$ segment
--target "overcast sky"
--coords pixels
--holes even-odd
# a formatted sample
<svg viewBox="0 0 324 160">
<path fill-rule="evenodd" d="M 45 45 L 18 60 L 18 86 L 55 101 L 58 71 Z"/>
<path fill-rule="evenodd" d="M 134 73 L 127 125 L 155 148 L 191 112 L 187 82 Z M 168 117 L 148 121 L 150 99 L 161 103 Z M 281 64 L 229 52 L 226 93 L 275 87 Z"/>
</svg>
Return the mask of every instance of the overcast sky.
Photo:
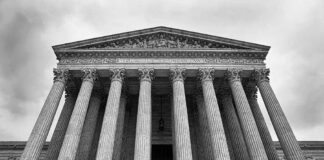
<svg viewBox="0 0 324 160">
<path fill-rule="evenodd" d="M 27 140 L 52 84 L 53 75 L 52 70 L 56 65 L 57 61 L 51 46 L 68 42 L 140 29 L 159 26 L 164 26 L 199 32 L 224 37 L 267 45 L 271 46 L 266 62 L 271 71 L 270 77 L 272 86 L 293 129 L 298 140 L 324 140 L 324 73 L 322 63 L 324 59 L 324 0 L 273 0 L 269 1 L 251 0 L 240 1 L 218 0 L 128 0 L 102 1 L 58 0 L 49 1 L 37 0 L 32 1 L 22 0 L 0 0 L 0 141 L 17 140 Z M 263 105 L 261 106 L 267 119 L 268 125 L 271 125 Z M 271 126 L 270 129 L 274 139 L 277 139 Z M 261 97 L 259 104 L 263 104 Z"/>
</svg>

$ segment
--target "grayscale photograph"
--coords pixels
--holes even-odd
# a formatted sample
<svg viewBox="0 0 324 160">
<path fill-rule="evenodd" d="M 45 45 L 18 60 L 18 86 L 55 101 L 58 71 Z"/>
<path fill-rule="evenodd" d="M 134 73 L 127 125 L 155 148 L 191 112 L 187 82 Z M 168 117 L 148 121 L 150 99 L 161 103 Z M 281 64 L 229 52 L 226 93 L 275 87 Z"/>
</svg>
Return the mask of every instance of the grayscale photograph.
<svg viewBox="0 0 324 160">
<path fill-rule="evenodd" d="M 270 1 L 250 0 L 237 1 L 233 0 L 120 0 L 116 1 L 106 0 L 46 0 L 0 0 L 0 160 L 324 160 L 324 133 L 324 0 L 274 0 Z"/>
</svg>

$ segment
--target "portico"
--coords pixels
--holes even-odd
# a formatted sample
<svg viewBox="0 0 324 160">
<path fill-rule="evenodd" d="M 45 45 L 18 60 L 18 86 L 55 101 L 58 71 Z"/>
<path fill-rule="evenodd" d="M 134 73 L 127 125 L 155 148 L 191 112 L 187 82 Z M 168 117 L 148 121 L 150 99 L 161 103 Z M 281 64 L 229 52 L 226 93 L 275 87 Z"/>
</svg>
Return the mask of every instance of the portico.
<svg viewBox="0 0 324 160">
<path fill-rule="evenodd" d="M 247 87 L 253 85 L 259 89 L 287 159 L 291 160 L 304 159 L 303 154 L 275 95 L 271 88 L 269 81 L 269 71 L 264 62 L 270 47 L 262 45 L 213 36 L 165 27 L 158 27 L 118 34 L 54 46 L 53 48 L 59 62 L 57 67 L 54 71 L 55 75 L 53 86 L 35 125 L 21 159 L 26 160 L 37 160 L 53 121 L 59 102 L 64 90 L 66 94 L 65 104 L 56 127 L 48 150 L 47 159 L 72 160 L 82 157 L 99 160 L 113 160 L 125 159 L 148 160 L 165 155 L 170 156 L 177 160 L 191 160 L 202 159 L 225 160 L 233 159 L 270 160 L 279 159 L 273 149 L 267 129 L 256 101 L 250 99 L 251 92 Z M 235 148 L 239 143 L 240 149 Z"/>
</svg>

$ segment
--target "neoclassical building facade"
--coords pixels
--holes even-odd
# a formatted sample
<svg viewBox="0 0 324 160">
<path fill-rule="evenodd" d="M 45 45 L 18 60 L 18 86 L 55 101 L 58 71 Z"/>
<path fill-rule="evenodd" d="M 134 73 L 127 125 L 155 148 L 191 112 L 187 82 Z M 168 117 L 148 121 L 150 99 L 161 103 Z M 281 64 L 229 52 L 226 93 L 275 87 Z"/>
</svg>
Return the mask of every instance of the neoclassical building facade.
<svg viewBox="0 0 324 160">
<path fill-rule="evenodd" d="M 264 63 L 270 47 L 252 43 L 176 29 L 164 27 L 157 27 L 112 35 L 53 46 L 54 51 L 59 62 L 54 70 L 54 82 L 22 154 L 20 160 L 37 160 L 40 156 L 62 96 L 65 91 L 65 102 L 50 143 L 44 157 L 49 160 L 163 160 L 168 159 L 189 160 L 280 160 L 279 155 L 273 142 L 257 101 L 257 92 L 259 91 L 279 140 L 285 159 L 290 160 L 305 160 L 306 158 L 299 145 L 271 86 L 269 80 L 269 70 Z"/>
</svg>

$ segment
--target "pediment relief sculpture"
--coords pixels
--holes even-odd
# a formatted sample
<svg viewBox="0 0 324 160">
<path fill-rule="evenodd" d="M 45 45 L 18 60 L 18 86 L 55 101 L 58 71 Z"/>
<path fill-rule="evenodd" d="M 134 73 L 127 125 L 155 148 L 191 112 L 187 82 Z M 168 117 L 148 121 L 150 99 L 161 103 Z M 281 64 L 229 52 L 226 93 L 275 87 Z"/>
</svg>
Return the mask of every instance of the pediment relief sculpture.
<svg viewBox="0 0 324 160">
<path fill-rule="evenodd" d="M 179 48 L 184 49 L 204 49 L 202 48 L 211 49 L 250 49 L 243 47 L 212 41 L 206 40 L 190 37 L 160 32 L 162 33 L 157 33 L 151 34 L 132 37 L 131 38 L 114 40 L 106 42 L 79 47 L 78 49 L 154 49 L 171 49 L 169 48 L 175 49 Z"/>
</svg>

